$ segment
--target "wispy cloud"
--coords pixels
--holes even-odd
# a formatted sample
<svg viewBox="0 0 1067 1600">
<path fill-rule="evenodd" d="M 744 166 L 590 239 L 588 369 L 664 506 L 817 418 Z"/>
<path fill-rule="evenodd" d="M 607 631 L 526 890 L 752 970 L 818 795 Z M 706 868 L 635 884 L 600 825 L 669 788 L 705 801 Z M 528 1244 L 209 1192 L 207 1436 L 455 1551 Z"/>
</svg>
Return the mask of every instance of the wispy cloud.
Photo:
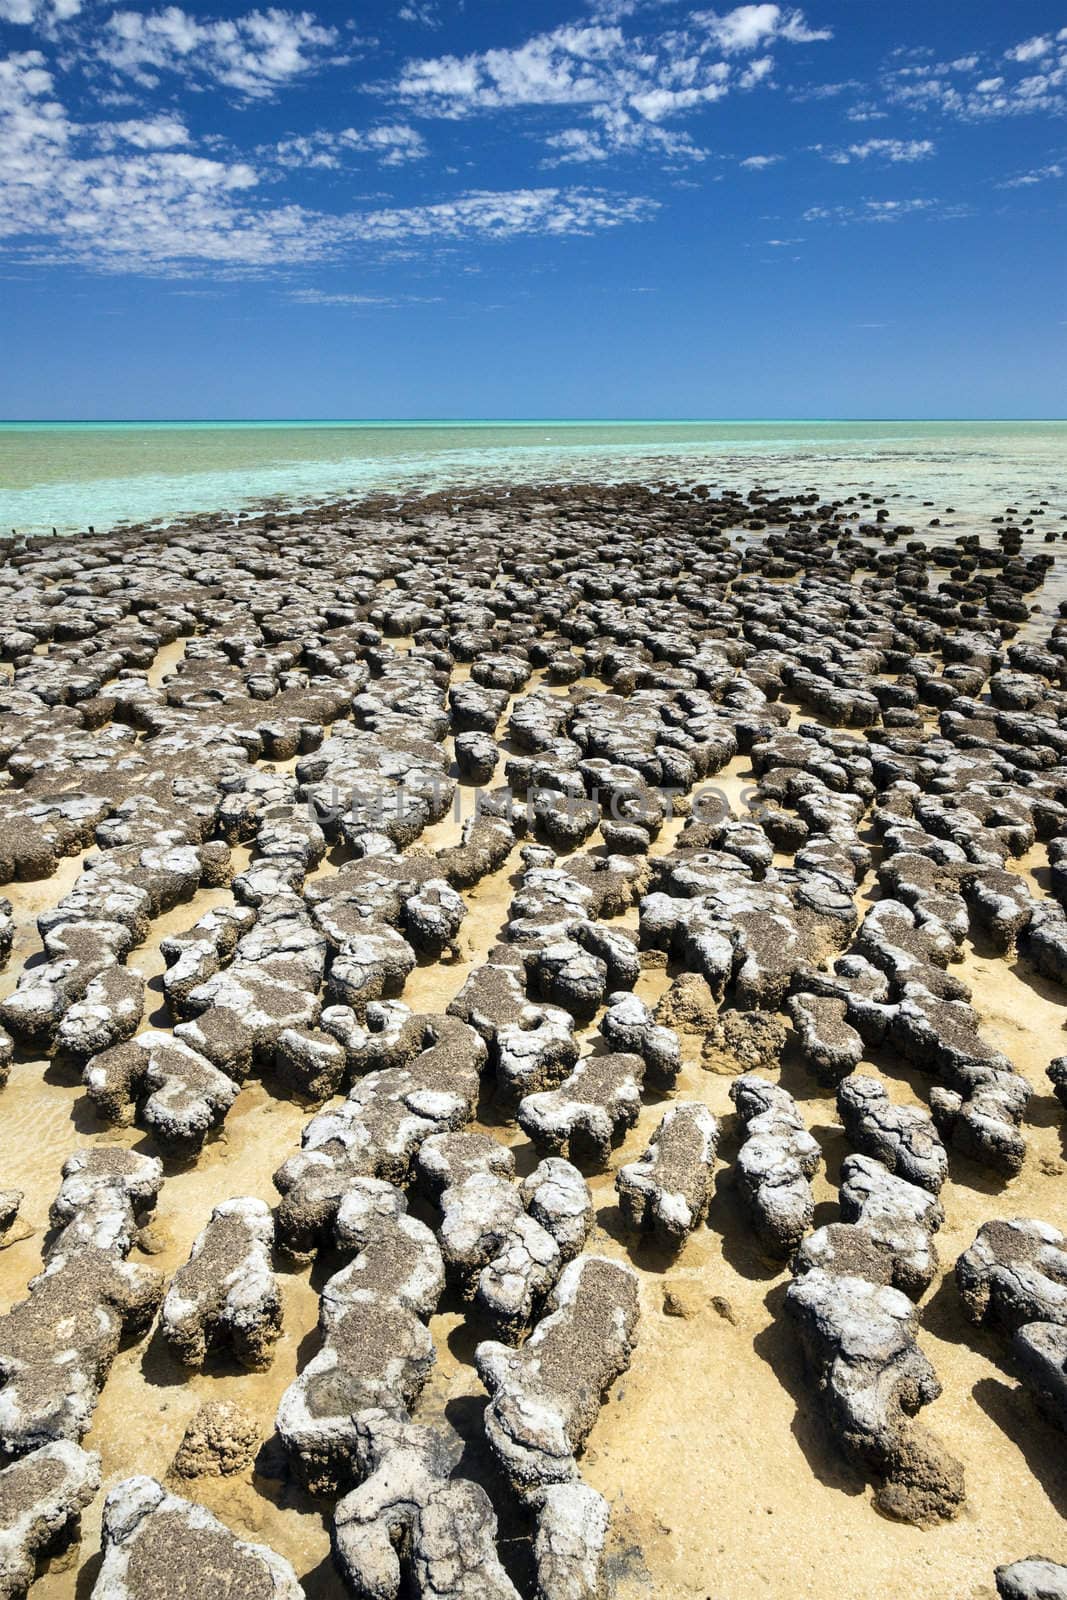
<svg viewBox="0 0 1067 1600">
<path fill-rule="evenodd" d="M 321 25 L 310 12 L 290 12 L 273 7 L 219 20 L 201 20 L 173 4 L 155 12 L 114 10 L 97 38 L 93 50 L 94 58 L 118 76 L 127 76 L 145 88 L 157 86 L 163 73 L 179 73 L 194 79 L 203 77 L 253 98 L 271 97 L 279 88 L 325 65 L 334 58 L 340 35 L 334 27 Z"/>
<path fill-rule="evenodd" d="M 421 115 L 456 120 L 486 113 L 535 108 L 570 108 L 588 119 L 583 127 L 551 131 L 546 138 L 555 160 L 602 161 L 609 155 L 636 151 L 653 152 L 669 158 L 700 159 L 707 153 L 687 135 L 657 130 L 663 122 L 722 100 L 730 93 L 750 90 L 772 81 L 774 45 L 816 42 L 830 38 L 829 30 L 810 26 L 801 11 L 772 4 L 744 5 L 727 12 L 692 11 L 680 26 L 648 34 L 632 33 L 623 24 L 633 7 L 617 5 L 588 24 L 568 24 L 534 35 L 520 45 L 465 55 L 446 55 L 409 61 L 391 88 L 400 101 Z"/>
<path fill-rule="evenodd" d="M 784 158 L 776 153 L 769 155 L 753 155 L 742 159 L 739 164 L 742 168 L 757 171 L 764 170 L 781 162 Z"/>
<path fill-rule="evenodd" d="M 883 200 L 867 199 L 854 206 L 844 205 L 810 207 L 803 214 L 803 221 L 808 222 L 828 221 L 842 223 L 891 223 L 919 214 L 933 215 L 938 208 L 937 202 L 926 198 L 909 198 L 900 200 Z"/>
<path fill-rule="evenodd" d="M 359 310 L 394 309 L 409 305 L 421 304 L 426 305 L 443 303 L 442 296 L 380 295 L 352 292 L 334 292 L 313 288 L 302 288 L 289 291 L 287 298 L 292 302 L 309 307 L 346 308 Z"/>
<path fill-rule="evenodd" d="M 297 205 L 270 205 L 261 198 L 261 173 L 250 163 L 217 160 L 183 150 L 159 148 L 160 126 L 135 125 L 144 148 L 118 148 L 120 125 L 104 124 L 116 147 L 100 155 L 97 130 L 78 128 L 53 97 L 53 82 L 38 52 L 27 52 L 0 65 L 0 235 L 26 240 L 31 256 L 78 261 L 100 270 L 173 271 L 210 263 L 266 270 L 287 263 L 333 259 L 355 246 L 462 238 L 505 239 L 523 234 L 567 235 L 589 233 L 646 218 L 655 210 L 652 201 L 597 189 L 548 187 L 497 192 L 480 190 L 434 204 L 325 214 Z"/>
<path fill-rule="evenodd" d="M 1067 110 L 1067 27 L 1056 32 L 1032 37 L 1008 49 L 998 61 L 984 60 L 975 53 L 944 62 L 909 64 L 892 68 L 885 78 L 886 97 L 893 103 L 916 110 L 936 111 L 967 121 L 1043 113 L 1060 114 Z"/>
<path fill-rule="evenodd" d="M 426 142 L 417 130 L 406 124 L 388 124 L 365 129 L 346 128 L 338 132 L 318 131 L 285 139 L 263 150 L 283 167 L 305 169 L 323 168 L 332 169 L 340 168 L 346 156 L 370 156 L 386 167 L 398 166 L 425 158 L 428 153 Z"/>
<path fill-rule="evenodd" d="M 93 130 L 101 146 L 108 148 L 125 144 L 141 150 L 157 150 L 189 145 L 194 142 L 182 117 L 161 114 L 156 116 L 95 125 Z"/>
<path fill-rule="evenodd" d="M 1005 180 L 998 184 L 999 188 L 1006 189 L 1030 187 L 1046 181 L 1064 178 L 1067 174 L 1067 167 L 1062 161 L 1056 161 Z"/>
<path fill-rule="evenodd" d="M 903 140 L 895 138 L 874 138 L 844 147 L 823 152 L 829 161 L 843 165 L 856 161 L 880 160 L 893 164 L 910 163 L 926 159 L 934 154 L 935 146 L 931 140 Z"/>
<path fill-rule="evenodd" d="M 431 28 L 441 27 L 441 20 L 437 6 L 428 0 L 407 0 L 397 11 L 398 20 Z"/>
<path fill-rule="evenodd" d="M 81 10 L 81 0 L 0 0 L 0 21 L 20 25 L 30 25 L 49 30 L 56 25 L 77 16 Z"/>
<path fill-rule="evenodd" d="M 615 155 L 646 152 L 669 161 L 704 161 L 708 152 L 684 132 L 664 128 L 655 123 L 636 121 L 624 113 L 610 108 L 595 108 L 592 114 L 595 123 L 591 126 L 574 127 L 546 136 L 545 143 L 549 151 L 548 164 L 603 162 Z"/>
</svg>

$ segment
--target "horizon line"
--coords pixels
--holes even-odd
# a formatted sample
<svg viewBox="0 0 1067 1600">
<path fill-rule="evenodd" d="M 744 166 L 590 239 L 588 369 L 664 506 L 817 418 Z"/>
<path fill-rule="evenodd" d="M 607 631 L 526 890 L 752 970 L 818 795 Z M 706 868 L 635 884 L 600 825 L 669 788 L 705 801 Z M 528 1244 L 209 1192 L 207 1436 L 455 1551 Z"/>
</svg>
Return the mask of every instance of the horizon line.
<svg viewBox="0 0 1067 1600">
<path fill-rule="evenodd" d="M 636 417 L 395 417 L 108 417 L 76 418 L 0 417 L 0 427 L 65 426 L 103 427 L 110 426 L 215 426 L 280 425 L 368 427 L 453 426 L 672 426 L 804 424 L 873 423 L 997 423 L 1010 422 L 1067 423 L 1067 416 L 878 416 Z"/>
</svg>

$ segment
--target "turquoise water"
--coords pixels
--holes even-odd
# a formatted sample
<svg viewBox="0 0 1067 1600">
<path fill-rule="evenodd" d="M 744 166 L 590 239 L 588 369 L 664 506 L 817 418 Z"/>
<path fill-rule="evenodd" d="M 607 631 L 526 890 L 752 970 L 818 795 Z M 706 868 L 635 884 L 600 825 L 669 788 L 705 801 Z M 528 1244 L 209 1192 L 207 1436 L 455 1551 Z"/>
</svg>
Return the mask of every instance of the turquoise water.
<svg viewBox="0 0 1067 1600">
<path fill-rule="evenodd" d="M 293 506 L 381 491 L 407 492 L 510 481 L 641 480 L 675 477 L 725 487 L 816 487 L 824 494 L 899 493 L 901 516 L 917 513 L 924 500 L 977 517 L 1014 505 L 1048 500 L 1056 512 L 1067 512 L 1067 422 L 799 422 L 781 421 L 569 422 L 532 420 L 523 422 L 0 423 L 0 528 L 28 532 L 106 529 L 124 522 L 172 521 L 196 512 L 234 513 L 277 502 Z"/>
</svg>

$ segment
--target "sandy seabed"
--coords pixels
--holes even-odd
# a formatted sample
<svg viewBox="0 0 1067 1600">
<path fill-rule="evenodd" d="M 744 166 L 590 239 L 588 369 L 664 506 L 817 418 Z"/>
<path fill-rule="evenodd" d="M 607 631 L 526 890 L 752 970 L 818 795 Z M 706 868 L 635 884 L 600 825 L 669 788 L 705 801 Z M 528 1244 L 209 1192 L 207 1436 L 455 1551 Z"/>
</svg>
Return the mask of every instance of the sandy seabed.
<svg viewBox="0 0 1067 1600">
<path fill-rule="evenodd" d="M 1034 1089 L 1025 1117 L 1026 1163 L 1010 1181 L 952 1153 L 935 1278 L 918 1306 L 918 1338 L 943 1387 L 922 1418 L 966 1469 L 966 1502 L 958 1518 L 925 1529 L 890 1520 L 872 1506 L 870 1481 L 842 1454 L 822 1411 L 783 1303 L 791 1269 L 762 1255 L 732 1176 L 741 1133 L 729 1093 L 735 1062 L 702 1058 L 702 1036 L 682 1033 L 683 1069 L 670 1095 L 649 1093 L 604 1170 L 586 1169 L 597 1213 L 586 1247 L 637 1269 L 641 1317 L 630 1367 L 612 1386 L 578 1460 L 582 1476 L 611 1506 L 604 1593 L 626 1600 L 649 1596 L 747 1600 L 755 1593 L 801 1600 L 993 1600 L 995 1566 L 1036 1552 L 1067 1563 L 1067 1457 L 1062 1433 L 1036 1409 L 997 1334 L 967 1322 L 953 1280 L 953 1263 L 990 1217 L 1032 1217 L 1067 1228 L 1067 1122 L 1044 1073 L 1062 1047 L 1064 989 L 1014 950 L 1002 955 L 972 927 L 950 969 L 972 992 L 983 1038 L 1003 1052 Z M 209 1476 L 176 1486 L 244 1538 L 268 1545 L 291 1563 L 310 1598 L 349 1593 L 330 1556 L 331 1504 L 308 1497 L 294 1481 L 273 1431 L 280 1397 L 316 1349 L 321 1270 L 278 1261 L 285 1327 L 268 1371 L 249 1373 L 219 1360 L 192 1374 L 172 1359 L 157 1329 L 119 1351 L 82 1444 L 101 1455 L 103 1490 L 135 1472 L 166 1478 L 187 1425 L 205 1399 L 235 1400 L 256 1420 L 262 1444 L 254 1466 L 230 1478 Z M 594 493 L 569 491 L 566 522 L 534 494 L 517 538 L 514 507 L 425 504 L 388 537 L 389 514 L 373 508 L 247 526 L 283 562 L 308 556 L 311 576 L 348 539 L 356 572 L 366 551 L 416 562 L 418 540 L 446 534 L 459 557 L 462 531 L 483 552 L 498 539 L 536 584 L 556 535 L 581 553 L 580 569 L 602 573 L 634 553 L 598 551 L 597 529 L 615 519 L 663 560 L 673 535 L 631 491 L 619 492 L 610 518 Z M 143 1126 L 105 1127 L 70 1061 L 22 1047 L 0 1098 L 0 1186 L 24 1192 L 19 1219 L 0 1258 L 0 1309 L 18 1302 L 41 1265 L 62 1162 L 77 1147 L 114 1143 L 156 1153 Z M 278 1203 L 271 1177 L 314 1112 L 257 1069 L 195 1162 L 169 1162 L 148 1237 L 130 1255 L 171 1278 L 219 1201 L 240 1194 Z M 670 1099 L 703 1102 L 723 1126 L 708 1217 L 677 1253 L 627 1232 L 617 1203 L 614 1173 L 643 1152 Z M 520 1583 L 529 1582 L 528 1527 L 494 1464 L 480 1428 L 485 1395 L 471 1360 L 483 1329 L 451 1290 L 429 1324 L 438 1362 L 413 1412 L 418 1420 L 455 1427 L 469 1443 L 463 1466 L 488 1486 L 500 1516 L 502 1556 Z M 504 935 L 523 869 L 519 841 L 506 862 L 463 891 L 467 909 L 451 959 L 418 964 L 402 991 L 413 1011 L 443 1012 Z M 792 1094 L 825 1159 L 813 1180 L 816 1227 L 835 1218 L 839 1165 L 850 1149 L 830 1089 L 819 1086 L 790 1035 L 779 1063 L 766 1071 Z M 89 850 L 64 856 L 48 878 L 8 884 L 15 940 L 0 986 L 3 1001 L 42 953 L 36 918 L 75 888 Z M 148 983 L 143 1028 L 170 1028 L 159 942 L 234 897 L 228 886 L 204 889 L 160 917 L 126 960 Z M 32 1592 L 41 1600 L 86 1600 L 98 1571 L 103 1492 L 84 1511 L 80 1542 L 44 1566 Z M 787 595 L 804 572 L 820 577 L 842 533 L 869 556 L 856 559 L 850 582 L 858 588 L 872 571 L 876 536 L 859 532 L 857 507 L 823 510 L 834 539 L 799 541 L 793 573 L 764 572 L 762 583 Z M 788 538 L 783 508 L 759 511 L 766 528 L 747 531 L 748 508 L 711 507 L 705 528 L 685 521 L 681 534 L 719 553 L 760 547 L 770 526 Z M 587 672 L 588 656 L 574 682 L 554 682 L 552 667 L 533 667 L 502 715 L 495 735 L 508 758 L 508 717 L 521 696 L 632 693 L 656 681 L 656 670 L 631 685 Z M 873 1051 L 858 1069 L 885 1082 L 894 1103 L 926 1107 L 929 1079 L 886 1051 Z M 144 681 L 163 693 L 182 677 L 188 640 L 223 635 L 231 625 L 217 623 L 160 645 Z M 520 1174 L 539 1154 L 517 1125 L 496 1114 L 489 1098 L 474 1123 L 513 1148 Z M 759 782 L 749 753 L 737 753 L 710 779 L 743 815 L 742 791 Z M 1051 897 L 1045 843 L 1005 862 L 1040 903 Z M 885 847 L 869 815 L 857 827 L 875 862 L 855 888 L 859 916 L 881 896 L 876 871 Z M 193 582 L 188 568 L 162 580 L 158 607 L 137 599 L 140 625 L 179 609 Z M 652 1008 L 661 1001 L 679 967 L 644 964 L 634 992 Z M 60 673 L 72 647 L 46 640 L 10 668 L 14 684 L 52 656 Z M 384 628 L 397 657 L 437 650 L 398 616 Z M 459 843 L 462 826 L 451 816 L 427 827 L 411 850 L 438 851 Z M 107 539 L 32 547 L 36 562 L 101 554 Z M 829 723 L 785 690 L 786 728 Z M 395 574 L 384 561 L 362 610 L 396 597 Z M 649 843 L 653 859 L 678 849 L 685 819 L 678 817 Z M 340 842 L 311 873 L 312 882 L 343 868 L 355 855 Z M 37 585 L 57 598 L 77 574 L 43 570 Z M 999 626 L 979 608 L 979 615 L 945 622 L 951 632 Z M 917 739 L 936 736 L 939 710 L 922 704 Z M 1062 687 L 1051 685 L 1042 715 L 1064 715 Z M 1046 639 L 1054 618 L 1024 623 L 1021 636 Z M 441 741 L 451 778 L 460 779 L 451 731 Z M 581 660 L 585 643 L 538 626 Z M 255 857 L 255 840 L 232 850 L 237 871 Z M 440 688 L 468 680 L 472 666 L 458 661 Z M 612 922 L 639 933 L 637 905 Z M 181 530 L 154 538 L 163 549 L 183 546 Z M 295 782 L 299 756 L 272 763 Z M 599 829 L 579 848 L 606 854 Z M 3 710 L 5 739 L 22 713 Z M 416 1213 L 434 1222 L 434 1208 L 413 1200 Z M 810 535 L 811 513 L 793 512 Z M 240 569 L 241 545 L 226 556 Z"/>
</svg>

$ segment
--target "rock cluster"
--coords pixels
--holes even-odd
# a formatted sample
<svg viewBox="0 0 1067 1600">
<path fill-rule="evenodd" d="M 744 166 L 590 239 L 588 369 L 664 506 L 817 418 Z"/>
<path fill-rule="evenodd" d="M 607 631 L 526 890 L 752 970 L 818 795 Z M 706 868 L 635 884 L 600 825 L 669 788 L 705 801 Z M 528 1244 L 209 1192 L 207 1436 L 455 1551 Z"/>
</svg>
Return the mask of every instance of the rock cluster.
<svg viewBox="0 0 1067 1600">
<path fill-rule="evenodd" d="M 579 1476 L 578 1459 L 606 1389 L 628 1365 L 637 1327 L 637 1273 L 586 1249 L 595 1219 L 582 1168 L 612 1166 L 624 1222 L 676 1250 L 706 1216 L 720 1128 L 701 1100 L 670 1099 L 641 1158 L 620 1164 L 613 1152 L 652 1097 L 673 1097 L 685 1059 L 729 1075 L 741 1136 L 733 1178 L 763 1252 L 795 1267 L 786 1298 L 832 1431 L 891 1514 L 926 1524 L 959 1510 L 963 1471 L 915 1418 L 938 1384 L 917 1339 L 915 1304 L 933 1281 L 949 1173 L 977 1163 L 983 1184 L 1009 1182 L 1025 1164 L 1031 1084 L 983 1034 L 960 964 L 968 944 L 1067 986 L 1067 627 L 1030 612 L 1052 560 L 1009 515 L 994 536 L 918 536 L 865 493 L 826 503 L 816 493 L 728 492 L 666 484 L 529 488 L 264 514 L 223 538 L 216 519 L 67 540 L 4 539 L 0 567 L 0 883 L 63 881 L 26 929 L 15 892 L 0 901 L 0 961 L 32 945 L 0 1006 L 0 1087 L 27 1050 L 80 1072 L 90 1115 L 144 1138 L 136 1151 L 95 1138 L 65 1162 L 41 1271 L 0 1323 L 0 1521 L 0 1588 L 19 1593 L 45 1545 L 71 1532 L 98 1479 L 96 1460 L 79 1448 L 122 1338 L 146 1334 L 162 1301 L 160 1337 L 180 1362 L 267 1366 L 281 1323 L 277 1264 L 315 1263 L 320 1343 L 282 1398 L 276 1424 L 296 1476 L 332 1496 L 336 1562 L 356 1593 L 515 1600 L 492 1505 L 449 1424 L 412 1419 L 435 1357 L 428 1325 L 447 1282 L 477 1332 L 489 1451 L 528 1515 L 539 1600 L 590 1600 L 603 1588 L 608 1506 Z M 134 1478 L 108 1495 L 98 1600 L 222 1590 L 273 1600 L 301 1592 L 289 1566 L 150 1479 Z M 129 1259 L 168 1170 L 222 1137 L 250 1077 L 310 1108 L 299 1150 L 271 1152 L 280 1204 L 222 1194 L 170 1285 Z M 956 1268 L 967 1312 L 1008 1339 L 1020 1373 L 1053 1418 L 1067 1416 L 1063 1239 L 1042 1222 L 987 1222 Z M 846 1139 L 837 1220 L 812 1231 L 818 1146 L 775 1074 L 793 1051 L 836 1100 Z M 244 1470 L 257 1443 L 249 1418 L 208 1409 L 193 1421 L 174 1466 L 179 1476 Z M 1057 1594 L 1058 1570 L 1036 1557 L 997 1571 L 1002 1595 Z M 470 913 L 488 879 L 511 899 L 488 943 Z M 134 964 L 147 941 L 160 945 L 163 1006 Z M 925 1076 L 922 1107 L 890 1080 L 897 1060 Z M 11 1234 L 20 1196 L 0 1192 L 0 1243 Z M 651 970 L 667 988 L 654 1010 L 634 990 Z M 432 966 L 434 1010 L 404 1000 Z M 1067 1099 L 1061 1057 L 1048 1080 Z M 1048 876 L 1028 872 L 1040 844 Z"/>
</svg>

